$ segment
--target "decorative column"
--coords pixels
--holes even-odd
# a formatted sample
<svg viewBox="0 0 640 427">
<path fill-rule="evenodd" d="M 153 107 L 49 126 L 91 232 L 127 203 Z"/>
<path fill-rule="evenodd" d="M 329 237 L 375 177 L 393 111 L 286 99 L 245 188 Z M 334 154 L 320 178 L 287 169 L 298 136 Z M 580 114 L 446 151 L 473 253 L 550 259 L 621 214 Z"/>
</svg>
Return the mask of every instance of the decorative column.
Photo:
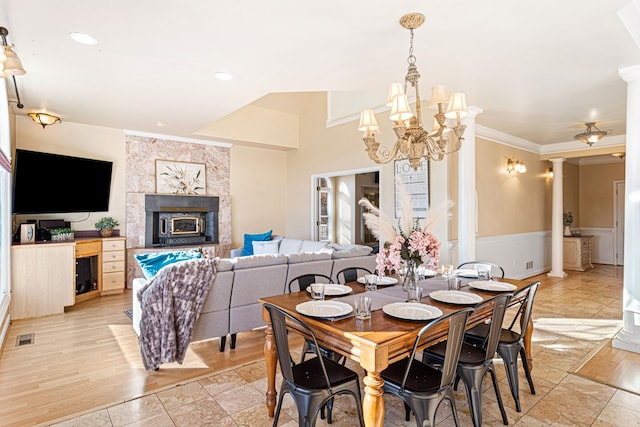
<svg viewBox="0 0 640 427">
<path fill-rule="evenodd" d="M 640 264 L 636 261 L 640 260 L 640 242 L 636 239 L 640 234 L 640 123 L 637 119 L 640 115 L 640 66 L 634 66 L 619 70 L 619 75 L 627 84 L 626 141 L 625 172 L 625 223 L 624 245 L 623 314 L 623 328 L 612 341 L 612 347 L 640 353 Z"/>
<path fill-rule="evenodd" d="M 461 120 L 466 126 L 462 147 L 458 153 L 458 260 L 458 264 L 464 262 L 476 260 L 476 241 L 477 209 L 475 183 L 476 185 L 475 160 L 476 124 L 475 119 L 483 110 L 476 107 L 468 107 L 469 114 Z"/>
<path fill-rule="evenodd" d="M 564 158 L 551 158 L 553 170 L 552 199 L 552 269 L 547 275 L 553 277 L 565 277 L 566 275 L 563 269 L 563 166 Z"/>
</svg>

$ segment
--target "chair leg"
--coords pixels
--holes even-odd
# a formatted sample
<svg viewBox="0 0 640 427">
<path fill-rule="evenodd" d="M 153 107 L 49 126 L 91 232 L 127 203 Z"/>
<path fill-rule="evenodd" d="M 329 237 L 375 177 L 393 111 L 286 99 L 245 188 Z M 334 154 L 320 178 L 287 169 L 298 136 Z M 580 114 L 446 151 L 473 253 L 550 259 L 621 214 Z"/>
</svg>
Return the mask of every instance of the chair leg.
<svg viewBox="0 0 640 427">
<path fill-rule="evenodd" d="M 474 427 L 482 427 L 482 381 L 486 373 L 486 367 L 470 368 L 460 368 L 460 365 L 457 371 L 458 377 L 464 382 L 471 416 Z"/>
<path fill-rule="evenodd" d="M 224 352 L 225 347 L 226 343 L 226 334 L 225 336 L 221 336 L 219 339 L 219 352 Z"/>
<path fill-rule="evenodd" d="M 525 347 L 521 347 L 520 352 L 522 362 L 524 371 L 528 382 L 530 387 L 531 394 L 536 395 L 535 390 L 531 375 L 530 368 L 527 358 L 526 352 L 524 348 Z"/>
<path fill-rule="evenodd" d="M 515 402 L 517 412 L 521 412 L 521 407 L 519 397 L 519 389 L 518 368 L 517 363 L 518 359 L 519 345 L 499 345 L 498 352 L 503 360 L 507 377 L 507 378 L 511 393 Z"/>
<path fill-rule="evenodd" d="M 496 399 L 502 416 L 503 424 L 508 426 L 508 420 L 501 396 L 497 379 L 492 363 L 488 369 L 491 376 L 496 396 Z"/>
</svg>

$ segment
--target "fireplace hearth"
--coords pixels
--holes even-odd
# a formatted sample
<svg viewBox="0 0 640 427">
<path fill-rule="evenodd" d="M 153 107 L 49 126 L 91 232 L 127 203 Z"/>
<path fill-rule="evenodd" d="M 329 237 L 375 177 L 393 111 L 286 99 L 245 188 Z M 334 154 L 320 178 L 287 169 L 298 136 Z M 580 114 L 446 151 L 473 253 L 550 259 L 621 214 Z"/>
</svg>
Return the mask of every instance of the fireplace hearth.
<svg viewBox="0 0 640 427">
<path fill-rule="evenodd" d="M 145 199 L 145 247 L 190 246 L 219 243 L 218 234 L 219 198 L 210 196 L 162 195 L 146 194 Z"/>
</svg>

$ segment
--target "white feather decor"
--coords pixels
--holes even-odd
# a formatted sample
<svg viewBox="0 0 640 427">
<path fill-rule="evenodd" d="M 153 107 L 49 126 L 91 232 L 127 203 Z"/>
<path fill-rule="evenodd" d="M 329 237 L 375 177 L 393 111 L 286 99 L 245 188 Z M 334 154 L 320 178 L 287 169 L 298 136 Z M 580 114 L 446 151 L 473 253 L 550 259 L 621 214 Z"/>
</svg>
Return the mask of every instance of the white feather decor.
<svg viewBox="0 0 640 427">
<path fill-rule="evenodd" d="M 411 199 L 402 182 L 398 182 L 397 193 L 401 217 L 397 219 L 397 228 L 392 219 L 365 198 L 360 200 L 359 204 L 368 210 L 363 215 L 365 224 L 372 233 L 383 245 L 380 249 L 376 259 L 377 269 L 380 275 L 394 274 L 400 270 L 403 262 L 411 261 L 417 265 L 424 263 L 428 264 L 430 268 L 436 268 L 439 261 L 439 255 L 440 243 L 430 230 L 439 220 L 447 217 L 450 209 L 454 205 L 450 201 L 428 210 L 426 217 L 422 220 L 414 217 Z"/>
</svg>

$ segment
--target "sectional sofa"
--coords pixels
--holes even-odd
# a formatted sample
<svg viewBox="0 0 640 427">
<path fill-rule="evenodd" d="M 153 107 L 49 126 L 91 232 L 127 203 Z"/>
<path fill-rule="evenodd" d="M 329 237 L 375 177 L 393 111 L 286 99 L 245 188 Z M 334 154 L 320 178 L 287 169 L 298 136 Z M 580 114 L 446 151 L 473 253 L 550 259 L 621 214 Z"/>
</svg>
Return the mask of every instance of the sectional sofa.
<svg viewBox="0 0 640 427">
<path fill-rule="evenodd" d="M 219 351 L 225 351 L 226 337 L 230 335 L 230 348 L 235 348 L 237 333 L 265 326 L 262 316 L 262 307 L 258 299 L 284 293 L 290 280 L 302 274 L 315 273 L 327 275 L 337 282 L 336 274 L 344 268 L 355 267 L 365 268 L 370 271 L 375 271 L 375 257 L 370 246 L 348 245 L 344 246 L 323 242 L 286 238 L 281 238 L 278 243 L 278 253 L 256 255 L 223 259 L 218 259 L 216 276 L 195 326 L 192 341 L 220 338 Z M 136 278 L 133 282 L 133 328 L 140 335 L 141 308 L 136 293 L 147 281 L 143 278 Z"/>
</svg>

